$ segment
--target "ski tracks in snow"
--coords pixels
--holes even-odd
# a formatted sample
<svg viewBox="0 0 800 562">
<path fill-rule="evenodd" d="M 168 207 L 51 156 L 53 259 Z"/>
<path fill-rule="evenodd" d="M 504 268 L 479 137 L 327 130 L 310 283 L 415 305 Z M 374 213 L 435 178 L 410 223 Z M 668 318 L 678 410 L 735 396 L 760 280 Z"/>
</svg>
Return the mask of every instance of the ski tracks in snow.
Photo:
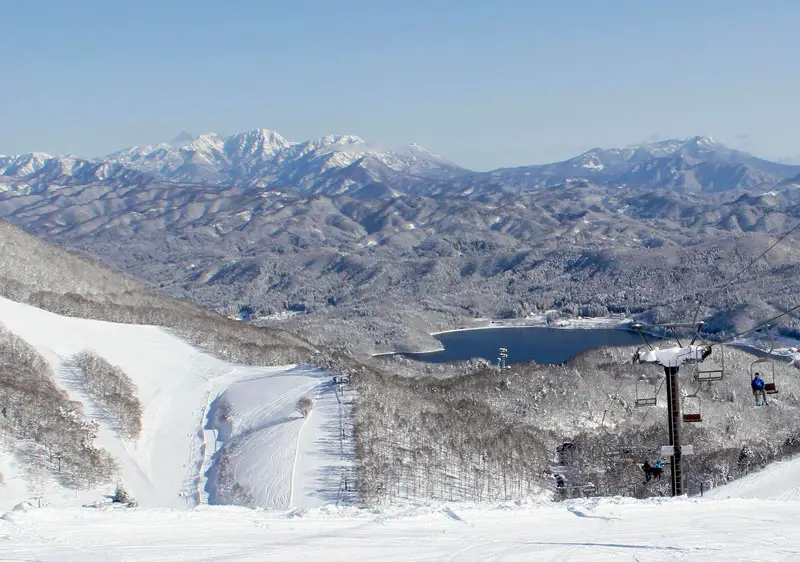
<svg viewBox="0 0 800 562">
<path fill-rule="evenodd" d="M 319 381 L 310 381 L 278 396 L 263 405 L 251 411 L 240 423 L 243 431 L 234 441 L 235 456 L 233 466 L 236 479 L 246 485 L 253 495 L 256 505 L 287 508 L 291 507 L 297 461 L 299 454 L 299 439 L 301 431 L 310 418 L 302 418 L 295 408 L 296 402 L 319 385 Z"/>
</svg>

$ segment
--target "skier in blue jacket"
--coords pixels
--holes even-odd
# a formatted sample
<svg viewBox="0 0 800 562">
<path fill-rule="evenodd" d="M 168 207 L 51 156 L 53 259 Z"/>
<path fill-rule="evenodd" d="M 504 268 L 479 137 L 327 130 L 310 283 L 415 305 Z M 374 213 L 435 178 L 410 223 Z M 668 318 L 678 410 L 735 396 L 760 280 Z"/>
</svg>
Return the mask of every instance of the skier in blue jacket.
<svg viewBox="0 0 800 562">
<path fill-rule="evenodd" d="M 657 459 L 654 464 L 652 469 L 654 477 L 658 480 L 660 480 L 664 470 L 664 466 L 663 462 L 659 459 Z"/>
<path fill-rule="evenodd" d="M 767 401 L 765 389 L 765 381 L 761 378 L 759 373 L 755 373 L 754 377 L 751 382 L 751 387 L 753 391 L 757 406 L 767 405 Z M 759 401 L 759 393 L 761 397 L 761 401 Z"/>
</svg>

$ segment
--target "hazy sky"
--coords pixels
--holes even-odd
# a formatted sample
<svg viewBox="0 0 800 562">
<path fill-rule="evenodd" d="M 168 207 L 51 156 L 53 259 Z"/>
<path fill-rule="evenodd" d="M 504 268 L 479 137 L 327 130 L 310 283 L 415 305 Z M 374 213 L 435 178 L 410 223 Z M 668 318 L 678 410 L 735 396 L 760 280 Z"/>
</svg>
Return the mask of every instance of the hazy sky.
<svg viewBox="0 0 800 562">
<path fill-rule="evenodd" d="M 232 133 L 258 128 L 272 128 L 291 140 L 303 140 L 331 132 L 357 134 L 367 140 L 391 146 L 415 142 L 474 170 L 560 160 L 595 146 L 623 146 L 656 138 L 704 135 L 764 157 L 800 157 L 800 3 L 796 0 L 605 0 L 450 0 L 182 1 L 0 0 L 3 24 L 0 33 L 0 154 L 34 151 L 97 156 L 131 145 L 169 141 L 181 131 Z"/>
</svg>

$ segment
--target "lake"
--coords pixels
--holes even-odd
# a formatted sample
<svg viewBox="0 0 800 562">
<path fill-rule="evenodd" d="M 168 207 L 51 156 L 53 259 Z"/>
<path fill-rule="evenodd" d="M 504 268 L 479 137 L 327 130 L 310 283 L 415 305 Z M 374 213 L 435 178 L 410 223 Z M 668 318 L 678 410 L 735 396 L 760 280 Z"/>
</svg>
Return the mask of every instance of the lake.
<svg viewBox="0 0 800 562">
<path fill-rule="evenodd" d="M 597 347 L 643 345 L 643 341 L 637 332 L 620 329 L 598 328 L 561 329 L 542 327 L 516 327 L 512 328 L 493 328 L 447 332 L 433 336 L 443 344 L 445 350 L 428 353 L 403 353 L 404 356 L 417 360 L 433 363 L 466 360 L 476 357 L 481 357 L 496 363 L 500 346 L 508 348 L 508 363 L 534 361 L 541 364 L 560 364 L 583 352 Z"/>
</svg>

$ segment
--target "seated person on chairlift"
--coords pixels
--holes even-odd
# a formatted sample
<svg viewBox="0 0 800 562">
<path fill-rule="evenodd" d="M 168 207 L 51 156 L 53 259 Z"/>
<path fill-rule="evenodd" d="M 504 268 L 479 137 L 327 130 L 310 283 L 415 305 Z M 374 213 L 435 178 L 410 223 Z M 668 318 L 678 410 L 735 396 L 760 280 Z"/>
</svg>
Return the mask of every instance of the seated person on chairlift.
<svg viewBox="0 0 800 562">
<path fill-rule="evenodd" d="M 645 475 L 645 483 L 647 483 L 651 480 L 652 476 L 653 467 L 650 464 L 648 460 L 645 460 L 644 464 L 642 466 L 642 470 L 644 471 Z"/>
<path fill-rule="evenodd" d="M 645 483 L 647 483 L 653 478 L 660 480 L 663 472 L 664 466 L 662 462 L 658 460 L 652 465 L 646 460 L 642 466 L 642 469 L 645 473 Z"/>
<path fill-rule="evenodd" d="M 655 461 L 652 470 L 653 476 L 658 480 L 660 480 L 664 469 L 664 463 L 659 459 Z"/>
<path fill-rule="evenodd" d="M 756 401 L 756 406 L 768 405 L 766 396 L 765 387 L 765 381 L 761 378 L 759 373 L 755 373 L 754 377 L 751 383 L 751 387 Z M 759 401 L 759 393 L 761 396 L 761 401 Z"/>
</svg>

